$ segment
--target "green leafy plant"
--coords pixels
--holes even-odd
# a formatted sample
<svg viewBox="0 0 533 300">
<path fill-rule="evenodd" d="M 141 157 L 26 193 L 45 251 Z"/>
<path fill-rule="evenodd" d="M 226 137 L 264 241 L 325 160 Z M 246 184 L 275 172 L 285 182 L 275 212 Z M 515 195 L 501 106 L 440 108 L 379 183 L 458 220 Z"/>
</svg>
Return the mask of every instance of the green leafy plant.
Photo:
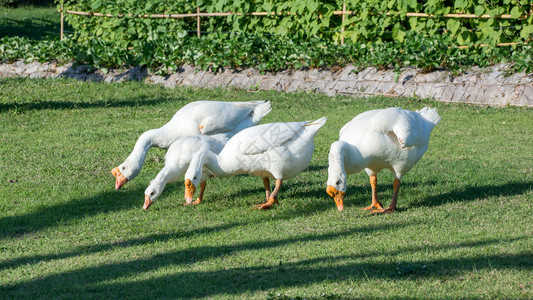
<svg viewBox="0 0 533 300">
<path fill-rule="evenodd" d="M 528 40 L 533 34 L 533 15 L 528 15 L 530 4 L 528 0 L 502 0 L 496 1 L 474 0 L 455 0 L 451 6 L 447 0 L 432 0 L 422 3 L 412 0 L 406 1 L 388 0 L 384 1 L 364 0 L 346 0 L 347 10 L 352 12 L 341 25 L 341 17 L 332 13 L 342 7 L 343 1 L 318 1 L 294 0 L 286 1 L 276 0 L 251 2 L 247 1 L 228 1 L 224 0 L 212 1 L 202 0 L 195 2 L 171 2 L 160 0 L 145 2 L 130 0 L 109 1 L 101 0 L 92 1 L 86 0 L 77 1 L 69 0 L 64 3 L 68 9 L 113 15 L 106 17 L 67 15 L 67 20 L 76 32 L 75 37 L 78 41 L 85 42 L 96 37 L 123 47 L 132 47 L 148 41 L 163 41 L 175 37 L 185 31 L 195 31 L 197 21 L 193 18 L 176 19 L 162 18 L 146 18 L 141 16 L 155 14 L 186 13 L 195 13 L 197 7 L 204 12 L 234 12 L 231 16 L 202 18 L 201 27 L 203 31 L 223 33 L 225 36 L 232 37 L 239 32 L 253 34 L 274 34 L 284 37 L 300 37 L 306 39 L 315 37 L 337 41 L 342 37 L 350 39 L 355 42 L 379 42 L 390 41 L 405 42 L 408 32 L 415 32 L 426 35 L 446 35 L 458 45 L 466 45 L 489 44 L 494 47 L 497 43 L 520 42 Z M 448 18 L 447 14 L 475 14 L 476 18 Z M 407 13 L 426 13 L 429 17 L 410 17 Z M 251 12 L 263 12 L 269 16 L 251 16 Z M 500 18 L 504 13 L 511 18 Z M 341 26 L 345 29 L 341 34 Z"/>
<path fill-rule="evenodd" d="M 210 36 L 198 38 L 194 36 L 186 38 L 179 37 L 165 42 L 149 41 L 130 48 L 116 47 L 114 43 L 98 39 L 93 39 L 81 44 L 74 39 L 39 41 L 16 37 L 0 39 L 0 60 L 11 61 L 22 59 L 28 62 L 37 60 L 41 62 L 53 60 L 63 63 L 73 60 L 78 64 L 84 64 L 96 68 L 110 68 L 140 66 L 145 66 L 160 74 L 170 74 L 184 64 L 196 65 L 202 69 L 216 71 L 222 68 L 242 68 L 253 67 L 264 72 L 274 72 L 286 69 L 313 68 L 344 66 L 348 64 L 364 67 L 372 66 L 382 68 L 417 67 L 429 72 L 440 67 L 459 72 L 471 66 L 486 66 L 501 62 L 511 63 L 512 71 L 521 71 L 532 72 L 533 47 L 526 45 L 519 45 L 511 47 L 473 47 L 466 49 L 457 48 L 447 36 L 430 37 L 408 32 L 404 43 L 392 42 L 379 42 L 373 43 L 351 42 L 341 45 L 320 38 L 296 39 L 274 35 L 256 35 L 236 34 L 229 40 L 221 33 L 216 33 Z"/>
</svg>

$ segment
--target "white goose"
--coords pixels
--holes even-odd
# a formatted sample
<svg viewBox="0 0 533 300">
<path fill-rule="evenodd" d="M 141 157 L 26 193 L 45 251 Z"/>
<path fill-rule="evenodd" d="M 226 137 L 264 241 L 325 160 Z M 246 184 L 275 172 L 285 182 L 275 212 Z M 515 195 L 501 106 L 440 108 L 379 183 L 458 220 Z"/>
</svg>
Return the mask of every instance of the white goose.
<svg viewBox="0 0 533 300">
<path fill-rule="evenodd" d="M 200 151 L 207 150 L 217 154 L 221 151 L 229 139 L 229 134 L 218 134 L 209 136 L 204 135 L 183 137 L 171 144 L 165 156 L 165 166 L 151 182 L 145 191 L 145 200 L 143 208 L 147 211 L 150 206 L 161 194 L 167 183 L 175 182 L 184 175 L 194 155 Z M 193 204 L 194 205 L 201 203 L 206 184 L 206 177 L 207 173 L 203 172 L 203 177 L 200 182 L 201 190 L 198 198 L 195 202 L 189 201 L 185 205 Z"/>
<path fill-rule="evenodd" d="M 423 155 L 428 148 L 430 134 L 433 128 L 439 123 L 441 119 L 436 110 L 426 107 L 416 112 L 397 108 L 378 109 L 365 112 L 355 117 L 340 130 L 340 140 L 333 143 L 330 148 L 327 187 L 327 192 L 335 201 L 339 211 L 343 211 L 343 202 L 346 190 L 347 175 L 365 170 L 369 176 L 372 189 L 372 205 L 363 209 L 373 209 L 373 213 L 393 213 L 396 206 L 401 177 L 407 173 Z M 384 168 L 390 169 L 395 179 L 393 185 L 394 190 L 392 199 L 388 208 L 384 209 L 382 205 L 378 200 L 376 188 L 377 184 L 377 173 Z"/>
<path fill-rule="evenodd" d="M 146 131 L 138 139 L 133 150 L 126 160 L 120 165 L 112 170 L 111 172 L 116 178 L 115 188 L 118 190 L 128 181 L 132 180 L 137 176 L 141 169 L 148 150 L 152 147 L 167 148 L 175 141 L 180 138 L 186 136 L 201 135 L 210 135 L 220 133 L 226 133 L 233 135 L 243 129 L 259 123 L 271 110 L 270 102 L 261 101 L 249 102 L 228 102 L 206 101 L 196 101 L 188 104 L 181 108 L 173 117 L 170 121 L 160 128 Z"/>
<path fill-rule="evenodd" d="M 312 122 L 271 123 L 248 128 L 240 132 L 231 138 L 221 152 L 217 155 L 211 151 L 203 151 L 195 155 L 185 175 L 186 199 L 189 203 L 192 199 L 195 189 L 202 176 L 202 167 L 206 168 L 216 176 L 226 177 L 241 174 L 246 174 L 263 178 L 267 201 L 255 207 L 259 209 L 267 209 L 277 202 L 277 197 L 283 181 L 292 178 L 308 167 L 314 150 L 314 138 L 318 131 L 326 123 L 326 117 Z M 270 194 L 270 177 L 276 179 L 275 189 Z"/>
</svg>

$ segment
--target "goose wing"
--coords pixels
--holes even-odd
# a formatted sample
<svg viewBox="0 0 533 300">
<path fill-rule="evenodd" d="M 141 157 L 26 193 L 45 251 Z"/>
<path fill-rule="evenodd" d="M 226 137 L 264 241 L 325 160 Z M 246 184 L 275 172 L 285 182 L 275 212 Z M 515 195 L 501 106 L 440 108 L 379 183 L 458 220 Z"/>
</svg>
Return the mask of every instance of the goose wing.
<svg viewBox="0 0 533 300">
<path fill-rule="evenodd" d="M 418 113 L 406 110 L 403 110 L 399 112 L 397 117 L 392 128 L 392 130 L 397 137 L 400 144 L 403 148 L 415 146 L 421 142 L 423 134 L 423 126 L 422 121 Z"/>
<path fill-rule="evenodd" d="M 232 140 L 235 139 L 239 141 L 238 150 L 241 155 L 256 155 L 281 146 L 287 142 L 297 137 L 303 127 L 308 122 L 289 122 L 287 123 L 273 123 L 256 126 L 245 130 L 236 135 Z"/>
<path fill-rule="evenodd" d="M 264 101 L 258 101 L 256 102 L 241 102 L 243 103 L 233 102 L 229 103 L 223 102 L 218 102 L 202 107 L 201 116 L 199 119 L 199 128 L 201 134 L 208 135 L 233 131 L 244 121 L 248 119 L 252 120 L 255 108 L 259 105 L 265 103 Z"/>
</svg>

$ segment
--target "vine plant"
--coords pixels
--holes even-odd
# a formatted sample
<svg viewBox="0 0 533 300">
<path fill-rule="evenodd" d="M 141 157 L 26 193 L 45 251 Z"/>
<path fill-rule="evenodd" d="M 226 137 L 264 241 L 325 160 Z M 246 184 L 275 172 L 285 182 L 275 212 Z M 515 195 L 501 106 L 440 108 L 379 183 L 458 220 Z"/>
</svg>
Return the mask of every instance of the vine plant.
<svg viewBox="0 0 533 300">
<path fill-rule="evenodd" d="M 67 15 L 67 20 L 75 30 L 77 40 L 86 41 L 95 37 L 122 47 L 135 47 L 147 41 L 162 40 L 179 37 L 186 38 L 185 32 L 196 29 L 195 18 L 174 19 L 168 18 L 151 19 L 137 16 L 154 14 L 195 13 L 198 6 L 202 12 L 235 12 L 228 17 L 216 17 L 202 18 L 202 30 L 232 36 L 237 32 L 261 35 L 272 34 L 308 39 L 314 37 L 339 41 L 341 36 L 352 41 L 372 43 L 386 41 L 404 42 L 408 30 L 427 36 L 445 35 L 457 45 L 466 45 L 487 44 L 494 46 L 499 43 L 522 42 L 530 40 L 533 34 L 533 2 L 529 0 L 429 0 L 425 1 L 409 0 L 346 0 L 346 8 L 353 14 L 347 15 L 343 24 L 341 17 L 332 13 L 342 8 L 343 0 L 266 0 L 258 1 L 236 0 L 197 0 L 197 2 L 157 0 L 144 1 L 128 0 L 65 0 L 66 9 L 109 14 L 122 17 L 103 17 Z M 450 18 L 445 15 L 467 13 L 477 16 L 473 18 Z M 407 13 L 418 12 L 430 15 L 430 17 L 408 17 Z M 251 16 L 250 12 L 267 12 L 269 16 Z M 489 18 L 478 18 L 486 14 Z M 511 18 L 500 18 L 506 14 Z M 345 29 L 341 34 L 341 26 Z"/>
</svg>

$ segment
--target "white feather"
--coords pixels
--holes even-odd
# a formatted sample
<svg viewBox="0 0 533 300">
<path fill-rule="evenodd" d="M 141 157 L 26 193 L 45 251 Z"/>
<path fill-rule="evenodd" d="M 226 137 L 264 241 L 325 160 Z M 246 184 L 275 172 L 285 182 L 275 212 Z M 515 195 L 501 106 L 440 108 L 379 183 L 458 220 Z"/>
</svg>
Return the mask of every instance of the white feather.
<svg viewBox="0 0 533 300">
<path fill-rule="evenodd" d="M 271 111 L 270 102 L 261 101 L 249 102 L 228 102 L 206 101 L 198 101 L 187 104 L 183 107 L 175 114 L 171 120 L 160 128 L 150 130 L 142 134 L 137 141 L 133 150 L 124 163 L 121 164 L 118 168 L 122 174 L 129 180 L 135 178 L 141 169 L 146 155 L 150 147 L 168 148 L 172 143 L 182 137 L 204 134 L 209 135 L 220 133 L 224 133 L 231 136 L 246 128 L 257 124 Z"/>
<path fill-rule="evenodd" d="M 365 170 L 370 175 L 374 175 L 383 169 L 390 169 L 395 178 L 399 179 L 409 171 L 420 159 L 427 150 L 431 131 L 441 119 L 435 109 L 425 108 L 415 112 L 399 108 L 389 108 L 368 111 L 360 114 L 355 117 L 340 130 L 340 140 L 332 144 L 329 156 L 328 184 L 343 192 L 346 192 L 346 179 L 347 175 Z"/>
<path fill-rule="evenodd" d="M 226 177 L 241 174 L 247 174 L 264 178 L 287 179 L 294 177 L 308 167 L 314 150 L 314 139 L 319 129 L 326 123 L 326 118 L 322 118 L 314 122 L 273 123 L 260 125 L 248 128 L 238 133 L 229 140 L 218 156 L 211 151 L 203 151 L 197 154 L 191 163 L 185 175 L 185 180 L 189 179 L 197 186 L 204 165 L 213 175 Z"/>
</svg>

